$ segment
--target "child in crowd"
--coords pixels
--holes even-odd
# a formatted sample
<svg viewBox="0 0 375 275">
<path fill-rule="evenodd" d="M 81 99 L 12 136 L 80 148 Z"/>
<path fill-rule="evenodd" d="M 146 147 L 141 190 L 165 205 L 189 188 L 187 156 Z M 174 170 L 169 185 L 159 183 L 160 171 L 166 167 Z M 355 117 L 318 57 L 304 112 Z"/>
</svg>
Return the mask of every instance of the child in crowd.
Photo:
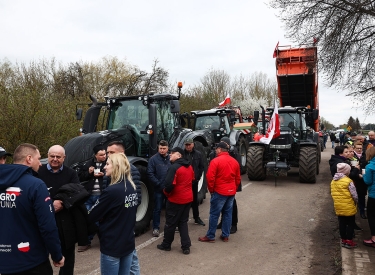
<svg viewBox="0 0 375 275">
<path fill-rule="evenodd" d="M 357 211 L 356 204 L 358 200 L 356 189 L 353 182 L 348 176 L 350 173 L 351 168 L 348 164 L 344 163 L 337 163 L 337 172 L 334 176 L 331 182 L 331 195 L 333 199 L 334 203 L 335 212 L 338 217 L 339 224 L 339 228 L 341 240 L 341 246 L 348 248 L 354 248 L 358 246 L 353 240 L 355 221 L 355 215 Z"/>
</svg>

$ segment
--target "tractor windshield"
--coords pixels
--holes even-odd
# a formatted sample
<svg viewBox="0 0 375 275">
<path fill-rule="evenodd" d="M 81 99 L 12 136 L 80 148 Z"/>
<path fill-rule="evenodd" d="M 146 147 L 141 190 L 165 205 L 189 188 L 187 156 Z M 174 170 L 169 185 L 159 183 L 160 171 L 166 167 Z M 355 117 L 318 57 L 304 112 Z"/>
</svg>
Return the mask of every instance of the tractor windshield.
<svg viewBox="0 0 375 275">
<path fill-rule="evenodd" d="M 148 106 L 145 106 L 141 100 L 135 99 L 130 100 L 118 100 L 111 108 L 108 120 L 108 130 L 123 128 L 127 128 L 132 129 L 136 138 L 141 138 L 147 145 L 149 141 L 148 135 L 146 131 L 149 124 L 149 111 Z M 153 102 L 157 105 L 157 140 L 169 140 L 173 133 L 176 122 L 175 117 L 171 112 L 170 107 L 170 101 L 162 100 L 157 100 Z"/>
<path fill-rule="evenodd" d="M 306 128 L 305 114 L 295 113 L 279 113 L 280 129 L 281 131 L 286 130 L 293 130 L 293 131 L 301 128 L 301 130 L 305 130 Z M 302 115 L 301 118 L 301 123 L 300 120 L 300 115 Z M 301 124 L 302 121 L 302 126 Z"/>
<path fill-rule="evenodd" d="M 216 115 L 207 115 L 203 116 L 199 116 L 196 118 L 195 125 L 195 130 L 218 130 L 223 129 L 224 133 L 229 133 L 230 129 L 228 119 L 226 116 L 221 117 Z"/>
</svg>

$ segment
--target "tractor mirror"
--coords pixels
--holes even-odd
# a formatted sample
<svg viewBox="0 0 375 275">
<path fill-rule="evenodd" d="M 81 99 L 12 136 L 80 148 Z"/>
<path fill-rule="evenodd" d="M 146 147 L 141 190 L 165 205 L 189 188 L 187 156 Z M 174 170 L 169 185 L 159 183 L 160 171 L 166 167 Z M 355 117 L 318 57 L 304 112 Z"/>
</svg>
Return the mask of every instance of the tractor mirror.
<svg viewBox="0 0 375 275">
<path fill-rule="evenodd" d="M 178 113 L 180 112 L 180 108 L 179 101 L 177 100 L 171 100 L 170 103 L 170 109 L 171 113 Z"/>
<path fill-rule="evenodd" d="M 314 121 L 318 119 L 319 117 L 319 110 L 317 109 L 313 109 L 313 119 Z"/>
<path fill-rule="evenodd" d="M 76 111 L 76 118 L 77 120 L 81 120 L 82 119 L 82 115 L 83 111 L 82 108 L 78 108 Z"/>
</svg>

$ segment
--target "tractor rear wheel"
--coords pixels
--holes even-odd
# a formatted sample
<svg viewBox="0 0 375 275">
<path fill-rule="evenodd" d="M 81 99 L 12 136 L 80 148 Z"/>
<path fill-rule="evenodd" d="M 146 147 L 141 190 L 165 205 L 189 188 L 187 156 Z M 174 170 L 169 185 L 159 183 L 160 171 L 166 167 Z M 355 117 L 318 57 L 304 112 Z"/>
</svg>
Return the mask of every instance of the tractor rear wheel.
<svg viewBox="0 0 375 275">
<path fill-rule="evenodd" d="M 264 147 L 262 146 L 250 146 L 247 152 L 247 173 L 249 180 L 263 181 L 266 177 L 266 171 L 265 167 L 263 163 Z"/>
<path fill-rule="evenodd" d="M 141 176 L 140 185 L 141 183 L 141 204 L 138 206 L 136 214 L 136 222 L 134 231 L 136 236 L 142 234 L 149 229 L 149 228 L 153 213 L 153 197 L 154 189 L 152 183 L 148 180 L 147 175 L 147 171 L 146 167 L 139 165 L 135 165 L 139 171 Z"/>
<path fill-rule="evenodd" d="M 317 155 L 317 148 L 315 147 L 303 147 L 300 149 L 299 162 L 299 179 L 301 183 L 316 183 L 316 175 L 318 162 Z"/>
</svg>

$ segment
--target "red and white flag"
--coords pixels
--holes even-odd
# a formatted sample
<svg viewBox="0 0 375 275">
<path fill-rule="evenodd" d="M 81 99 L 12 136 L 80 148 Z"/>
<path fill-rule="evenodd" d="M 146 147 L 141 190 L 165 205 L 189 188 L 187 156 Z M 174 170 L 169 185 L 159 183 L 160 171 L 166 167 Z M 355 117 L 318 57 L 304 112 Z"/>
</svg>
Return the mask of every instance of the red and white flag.
<svg viewBox="0 0 375 275">
<path fill-rule="evenodd" d="M 219 105 L 220 107 L 230 104 L 231 102 L 229 94 L 228 94 L 224 100 L 225 101 L 220 102 Z"/>
<path fill-rule="evenodd" d="M 280 124 L 279 120 L 278 109 L 276 99 L 275 101 L 275 105 L 273 114 L 269 123 L 269 125 L 266 133 L 264 137 L 262 137 L 259 141 L 266 144 L 269 144 L 273 138 L 277 138 L 280 134 Z"/>
</svg>

